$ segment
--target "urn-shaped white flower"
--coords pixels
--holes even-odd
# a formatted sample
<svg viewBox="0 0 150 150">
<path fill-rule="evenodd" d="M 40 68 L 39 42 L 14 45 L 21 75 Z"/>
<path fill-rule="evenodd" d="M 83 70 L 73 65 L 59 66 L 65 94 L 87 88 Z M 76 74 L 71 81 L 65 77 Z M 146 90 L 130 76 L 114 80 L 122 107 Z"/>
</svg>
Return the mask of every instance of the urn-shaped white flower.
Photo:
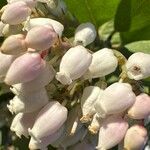
<svg viewBox="0 0 150 150">
<path fill-rule="evenodd" d="M 32 80 L 36 78 L 42 71 L 45 65 L 45 60 L 44 62 L 40 55 L 41 54 L 35 53 L 27 53 L 25 54 L 20 56 L 16 59 L 15 60 L 11 65 L 8 71 L 6 76 L 5 81 L 7 84 L 12 85 L 14 84 L 27 82 Z"/>
<path fill-rule="evenodd" d="M 20 83 L 12 85 L 13 87 L 13 91 L 17 91 L 14 93 L 21 93 L 26 94 L 40 90 L 40 89 L 45 87 L 46 85 L 52 81 L 54 77 L 56 72 L 55 71 L 53 67 L 48 63 L 45 64 L 47 65 L 45 65 L 43 70 L 42 71 L 39 75 L 39 76 L 35 78 L 35 79 L 25 83 Z"/>
<path fill-rule="evenodd" d="M 22 53 L 26 51 L 27 50 L 26 45 L 24 39 L 25 39 L 24 35 L 20 34 L 16 34 L 18 35 L 12 35 L 7 38 L 6 38 L 1 47 L 0 50 L 2 53 L 12 55 L 17 55 Z"/>
<path fill-rule="evenodd" d="M 110 116 L 102 123 L 99 133 L 99 137 L 97 149 L 100 150 L 106 149 L 104 150 L 106 150 L 111 148 L 115 146 L 121 142 L 121 141 L 124 137 L 128 128 L 128 123 L 125 121 L 119 116 Z"/>
<path fill-rule="evenodd" d="M 87 78 L 96 78 L 105 76 L 115 71 L 116 67 L 117 69 L 118 61 L 116 57 L 115 57 L 113 52 L 112 50 L 107 48 L 104 48 L 92 54 L 93 58 L 92 57 L 92 62 L 89 67 L 87 72 L 86 73 L 84 77 Z"/>
<path fill-rule="evenodd" d="M 136 101 L 135 102 L 128 111 L 128 115 L 130 118 L 137 119 L 143 119 L 147 118 L 150 114 L 150 96 L 144 93 L 141 94 L 136 97 Z"/>
<path fill-rule="evenodd" d="M 17 1 L 19 2 L 12 3 L 7 6 L 3 13 L 1 17 L 2 22 L 7 24 L 14 25 L 19 24 L 26 20 L 29 15 L 31 14 L 31 10 L 27 5 L 26 3 L 22 1 Z"/>
<path fill-rule="evenodd" d="M 10 111 L 10 112 L 15 113 L 23 112 L 26 113 L 37 111 L 39 110 L 49 102 L 48 100 L 49 100 L 46 90 L 43 87 L 42 89 L 38 89 L 40 90 L 35 92 L 29 93 L 28 93 L 25 95 L 20 93 L 20 94 L 15 96 L 11 101 L 10 99 L 10 104 L 8 105 L 7 106 Z"/>
<path fill-rule="evenodd" d="M 96 36 L 97 35 L 96 30 L 93 24 L 88 22 L 89 23 L 83 23 L 79 25 L 76 29 L 75 33 L 74 42 L 75 45 L 82 44 L 80 45 L 86 46 L 93 42 L 95 40 Z"/>
<path fill-rule="evenodd" d="M 29 134 L 38 142 L 40 142 L 43 137 L 47 137 L 55 133 L 63 125 L 67 118 L 67 113 L 68 113 L 67 109 L 58 102 L 56 101 L 51 101 L 53 102 L 49 102 L 46 106 L 42 108 L 37 117 L 34 124 L 32 129 L 29 129 Z M 48 122 L 44 122 L 47 120 L 48 120 Z"/>
<path fill-rule="evenodd" d="M 29 135 L 28 132 L 28 128 L 32 128 L 33 124 L 34 124 L 35 118 L 37 114 L 37 112 L 33 112 L 35 113 L 20 113 L 15 116 L 12 122 L 11 127 L 10 126 L 11 131 L 15 132 L 17 136 L 21 138 L 22 134 L 23 135 L 26 137 L 30 136 Z"/>
<path fill-rule="evenodd" d="M 92 117 L 96 112 L 94 105 L 99 96 L 103 90 L 102 91 L 99 87 L 95 86 L 87 86 L 89 87 L 85 87 L 84 91 L 83 89 L 83 94 L 81 98 L 81 102 L 82 114 L 81 122 L 86 122 L 91 121 Z"/>
<path fill-rule="evenodd" d="M 51 27 L 47 26 L 38 26 L 33 28 L 29 31 L 28 32 L 26 36 L 25 41 L 28 47 L 31 48 L 38 50 L 44 50 L 48 49 L 56 42 L 58 38 L 56 33 Z"/>
<path fill-rule="evenodd" d="M 135 125 L 133 126 L 128 129 L 124 139 L 124 147 L 125 149 L 134 150 L 139 150 L 143 149 L 145 144 L 146 144 L 148 137 L 146 128 L 142 127 L 144 126 L 137 125 Z"/>
<path fill-rule="evenodd" d="M 132 79 L 139 80 L 146 78 L 150 76 L 150 54 L 142 53 L 143 52 L 138 52 L 133 54 L 132 54 L 129 58 L 126 64 L 127 71 L 128 77 Z"/>
<path fill-rule="evenodd" d="M 61 61 L 59 68 L 59 73 L 58 71 L 55 78 L 63 84 L 71 84 L 72 81 L 79 78 L 86 72 L 88 68 L 91 63 L 92 59 L 92 55 L 87 51 L 87 49 L 82 46 L 76 46 L 72 48 L 71 48 L 66 52 Z"/>
<path fill-rule="evenodd" d="M 97 100 L 95 104 L 95 108 L 99 116 L 104 117 L 107 115 L 113 114 L 117 114 L 122 112 L 126 110 L 126 109 L 130 107 L 134 104 L 136 97 L 132 90 L 132 88 L 130 84 L 126 83 L 122 83 L 116 82 L 105 89 L 99 98 L 99 100 Z"/>
<path fill-rule="evenodd" d="M 30 22 L 27 22 L 27 25 L 26 23 L 24 28 L 26 28 L 24 29 L 28 31 L 37 26 L 39 26 L 48 25 L 48 26 L 53 28 L 56 33 L 61 37 L 62 33 L 64 29 L 64 26 L 59 22 L 55 20 L 48 18 L 33 18 L 28 21 Z"/>
</svg>

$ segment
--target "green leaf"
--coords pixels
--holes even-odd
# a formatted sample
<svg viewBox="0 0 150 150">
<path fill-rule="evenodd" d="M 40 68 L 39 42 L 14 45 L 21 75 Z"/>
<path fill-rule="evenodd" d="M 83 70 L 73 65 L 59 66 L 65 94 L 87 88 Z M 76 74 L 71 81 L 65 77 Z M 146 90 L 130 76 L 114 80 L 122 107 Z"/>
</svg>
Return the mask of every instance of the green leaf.
<svg viewBox="0 0 150 150">
<path fill-rule="evenodd" d="M 5 0 L 0 0 L 0 8 L 1 8 L 8 3 L 7 2 L 6 0 Z"/>
<path fill-rule="evenodd" d="M 130 30 L 131 31 L 138 30 L 147 26 L 150 25 L 150 11 L 149 7 L 150 5 L 150 1 L 148 0 L 122 0 L 119 5 L 117 11 L 115 18 L 115 29 L 118 31 L 126 31 Z"/>
<path fill-rule="evenodd" d="M 141 41 L 130 43 L 126 45 L 125 44 L 125 49 L 126 47 L 129 51 L 134 52 L 139 52 L 150 53 L 150 40 L 146 40 L 148 41 Z"/>
<path fill-rule="evenodd" d="M 113 18 L 115 14 L 116 8 L 117 10 L 117 6 L 120 0 L 65 0 L 66 3 L 68 7 L 70 12 L 77 18 L 79 22 L 87 22 L 89 21 L 95 24 L 97 27 L 109 20 Z"/>
</svg>

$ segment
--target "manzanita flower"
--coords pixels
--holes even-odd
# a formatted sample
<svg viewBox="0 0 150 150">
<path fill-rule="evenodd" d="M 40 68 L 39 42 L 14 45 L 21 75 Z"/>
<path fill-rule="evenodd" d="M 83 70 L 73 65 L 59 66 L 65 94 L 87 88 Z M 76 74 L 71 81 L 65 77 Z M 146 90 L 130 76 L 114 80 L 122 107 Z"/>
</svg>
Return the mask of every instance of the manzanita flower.
<svg viewBox="0 0 150 150">
<path fill-rule="evenodd" d="M 15 60 L 11 65 L 8 71 L 5 79 L 5 83 L 10 84 L 8 85 L 12 85 L 14 84 L 27 82 L 32 80 L 36 78 L 42 71 L 44 67 L 45 63 L 42 59 L 40 55 L 41 54 L 35 53 L 27 53 L 21 56 L 16 59 Z"/>
<path fill-rule="evenodd" d="M 3 81 L 9 68 L 13 62 L 15 60 L 16 56 L 10 55 L 6 55 L 0 52 L 0 81 Z"/>
<path fill-rule="evenodd" d="M 150 54 L 142 53 L 143 52 L 138 52 L 133 54 L 129 57 L 129 58 L 126 64 L 127 72 L 127 73 L 129 77 L 129 78 L 137 80 L 140 80 L 146 78 L 150 76 Z"/>
<path fill-rule="evenodd" d="M 93 42 L 95 40 L 96 36 L 97 35 L 96 30 L 93 24 L 88 22 L 89 23 L 83 23 L 79 25 L 76 29 L 75 34 L 74 44 L 76 45 L 80 44 L 84 46 L 86 46 Z"/>
<path fill-rule="evenodd" d="M 42 108 L 37 117 L 34 124 L 32 129 L 29 129 L 29 134 L 38 142 L 40 142 L 43 137 L 47 137 L 53 134 L 63 125 L 67 118 L 67 109 L 58 102 L 56 101 L 51 101 L 53 102 L 49 102 L 44 108 Z M 46 120 L 50 120 L 46 123 L 45 122 Z"/>
<path fill-rule="evenodd" d="M 144 93 L 141 94 L 136 97 L 136 101 L 135 102 L 132 106 L 128 111 L 128 116 L 134 119 L 142 119 L 147 118 L 150 114 L 150 96 Z"/>
<path fill-rule="evenodd" d="M 83 94 L 81 98 L 81 103 L 82 113 L 83 115 L 81 119 L 81 122 L 86 122 L 90 121 L 92 117 L 96 112 L 95 107 L 94 109 L 94 105 L 99 96 L 103 90 L 102 91 L 99 87 L 95 86 L 89 86 L 85 88 L 83 92 Z"/>
<path fill-rule="evenodd" d="M 49 100 L 46 90 L 43 88 L 41 89 L 39 89 L 39 91 L 34 92 L 26 94 L 25 95 L 21 93 L 20 94 L 15 96 L 11 101 L 10 99 L 10 104 L 8 105 L 7 106 L 10 112 L 13 113 L 17 113 L 21 112 L 26 113 L 37 111 L 41 109 L 41 108 L 47 104 L 48 104 Z"/>
<path fill-rule="evenodd" d="M 26 3 L 22 1 L 19 1 L 8 5 L 7 6 L 3 13 L 1 17 L 2 22 L 7 24 L 14 25 L 19 24 L 26 20 L 29 15 L 30 17 L 31 11 L 31 10 L 27 5 Z"/>
<path fill-rule="evenodd" d="M 28 31 L 37 26 L 41 26 L 48 25 L 48 26 L 53 28 L 56 33 L 61 37 L 62 33 L 64 29 L 64 26 L 59 22 L 55 20 L 48 18 L 34 18 L 30 19 L 27 23 L 27 25 L 26 23 L 24 28 L 26 28 L 24 29 Z"/>
<path fill-rule="evenodd" d="M 124 148 L 128 150 L 139 150 L 143 149 L 145 144 L 146 144 L 148 137 L 146 128 L 142 127 L 144 126 L 137 125 L 135 125 L 133 126 L 128 129 L 124 139 Z"/>
<path fill-rule="evenodd" d="M 99 133 L 99 137 L 97 149 L 100 150 L 106 149 L 104 150 L 106 150 L 111 148 L 115 146 L 121 142 L 125 135 L 128 128 L 128 123 L 119 116 L 115 115 L 117 116 L 110 116 L 105 120 L 104 121 L 101 126 Z"/>
<path fill-rule="evenodd" d="M 22 134 L 23 135 L 26 137 L 30 136 L 29 135 L 28 132 L 28 128 L 32 128 L 33 124 L 34 124 L 35 118 L 37 114 L 37 112 L 32 112 L 34 113 L 20 113 L 15 116 L 12 122 L 11 127 L 10 126 L 11 131 L 15 132 L 17 136 L 21 138 Z"/>
<path fill-rule="evenodd" d="M 84 77 L 87 78 L 96 78 L 105 76 L 115 71 L 116 67 L 117 69 L 118 61 L 116 57 L 115 57 L 113 52 L 112 50 L 107 48 L 104 48 L 92 54 L 93 57 L 92 62 L 89 67 L 87 72 L 86 73 Z"/>
<path fill-rule="evenodd" d="M 64 124 L 63 126 L 59 128 L 56 132 L 48 136 L 44 137 L 40 139 L 40 142 L 39 142 L 35 139 L 33 138 L 35 137 L 31 137 L 29 144 L 29 148 L 33 150 L 40 149 L 46 149 L 46 147 L 50 144 L 54 142 L 61 137 L 64 132 Z"/>
<path fill-rule="evenodd" d="M 7 0 L 8 4 L 15 3 L 15 2 L 22 1 L 26 3 L 28 7 L 33 8 L 36 6 L 37 0 Z"/>
<path fill-rule="evenodd" d="M 58 39 L 57 35 L 53 29 L 51 27 L 47 26 L 38 26 L 33 28 L 27 33 L 25 41 L 28 47 L 38 50 L 45 50 L 50 48 Z"/>
<path fill-rule="evenodd" d="M 0 49 L 2 53 L 12 55 L 16 55 L 26 51 L 27 50 L 26 45 L 24 39 L 24 35 L 20 34 L 16 34 L 18 35 L 12 35 L 5 39 L 5 40 L 2 45 Z"/>
<path fill-rule="evenodd" d="M 55 75 L 55 71 L 53 67 L 50 65 L 48 64 L 50 63 L 46 63 L 46 64 L 43 69 L 42 71 L 35 79 L 25 83 L 20 83 L 12 85 L 13 87 L 13 91 L 17 91 L 15 93 L 21 92 L 19 93 L 24 93 L 28 94 L 28 93 L 40 90 L 40 89 L 45 87 L 46 85 L 52 81 Z"/>
<path fill-rule="evenodd" d="M 87 51 L 87 49 L 82 46 L 76 46 L 74 47 L 69 49 L 65 54 L 62 59 L 59 67 L 59 71 L 56 75 L 56 79 L 62 83 L 63 84 L 71 84 L 72 81 L 79 78 L 86 72 L 88 68 L 91 63 L 92 59 L 92 55 Z"/>
<path fill-rule="evenodd" d="M 132 90 L 132 88 L 130 84 L 126 83 L 122 83 L 116 82 L 105 89 L 99 98 L 99 100 L 97 100 L 95 104 L 95 108 L 100 117 L 105 117 L 107 115 L 112 114 L 116 114 L 120 113 L 124 111 L 128 108 L 132 106 L 134 104 L 136 97 Z"/>
</svg>

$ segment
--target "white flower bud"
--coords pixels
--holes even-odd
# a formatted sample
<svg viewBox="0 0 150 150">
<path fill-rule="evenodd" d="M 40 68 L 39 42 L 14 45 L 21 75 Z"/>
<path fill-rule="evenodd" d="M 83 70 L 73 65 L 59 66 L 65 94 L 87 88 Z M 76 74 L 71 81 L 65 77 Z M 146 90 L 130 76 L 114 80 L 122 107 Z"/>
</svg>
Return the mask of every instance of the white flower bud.
<svg viewBox="0 0 150 150">
<path fill-rule="evenodd" d="M 141 52 L 137 52 L 137 53 L 132 54 L 129 58 L 126 64 L 127 71 L 128 77 L 132 79 L 139 80 L 146 78 L 150 76 L 150 54 L 146 54 Z"/>
<path fill-rule="evenodd" d="M 12 85 L 14 84 L 27 82 L 32 80 L 36 78 L 42 71 L 45 65 L 45 61 L 43 61 L 40 55 L 41 54 L 35 53 L 27 53 L 21 56 L 16 59 L 15 60 L 11 65 L 8 71 L 6 76 L 5 81 L 7 84 Z"/>
<path fill-rule="evenodd" d="M 57 140 L 57 139 L 61 137 L 64 132 L 64 124 L 61 128 L 60 126 L 60 129 L 59 129 L 54 133 L 53 134 L 46 137 L 41 138 L 39 143 L 37 140 L 36 142 L 36 138 L 35 140 L 32 136 L 29 143 L 29 148 L 33 150 L 40 149 L 44 149 L 50 144 Z"/>
<path fill-rule="evenodd" d="M 15 96 L 11 101 L 10 99 L 10 104 L 8 105 L 7 106 L 10 112 L 13 113 L 17 113 L 22 112 L 26 113 L 33 112 L 39 110 L 49 102 L 49 100 L 46 90 L 43 88 L 38 91 L 31 93 L 30 93 L 27 95 L 20 95 L 22 94 Z"/>
<path fill-rule="evenodd" d="M 55 44 L 58 39 L 57 35 L 54 30 L 53 30 L 48 26 L 39 26 L 32 28 L 27 34 L 25 40 L 26 43 L 29 48 L 32 48 L 38 50 L 44 50 L 48 49 L 54 44 Z"/>
<path fill-rule="evenodd" d="M 49 102 L 44 108 L 42 108 L 37 117 L 32 129 L 29 129 L 29 134 L 38 142 L 40 142 L 43 137 L 45 137 L 49 136 L 53 134 L 63 125 L 67 118 L 67 109 L 58 102 L 56 101 L 51 101 L 53 102 Z M 47 120 L 48 120 L 48 122 L 44 122 Z"/>
<path fill-rule="evenodd" d="M 95 86 L 89 86 L 85 88 L 83 92 L 83 94 L 81 98 L 81 103 L 82 113 L 83 115 L 81 119 L 81 122 L 86 122 L 90 121 L 92 117 L 96 112 L 95 107 L 94 109 L 94 105 L 99 96 L 103 90 L 102 91 L 99 87 Z"/>
<path fill-rule="evenodd" d="M 104 48 L 92 54 L 93 57 L 92 62 L 89 67 L 87 72 L 86 73 L 84 77 L 87 78 L 97 78 L 105 76 L 115 71 L 116 67 L 117 69 L 118 61 L 116 57 L 115 57 L 112 50 L 107 48 Z"/>
<path fill-rule="evenodd" d="M 62 59 L 59 67 L 59 71 L 56 75 L 56 79 L 62 83 L 63 84 L 71 84 L 72 81 L 79 78 L 86 72 L 88 68 L 91 63 L 92 59 L 92 55 L 87 51 L 87 49 L 82 46 L 75 46 L 77 47 L 70 48 L 65 54 Z"/>
<path fill-rule="evenodd" d="M 31 14 L 31 10 L 30 9 L 26 4 L 26 3 L 22 1 L 19 1 L 8 5 L 4 11 L 1 17 L 2 22 L 5 23 L 12 25 L 20 24 L 21 23 L 26 20 L 29 15 Z"/>
<path fill-rule="evenodd" d="M 33 18 L 28 21 L 30 22 L 27 22 L 27 25 L 26 23 L 24 28 L 26 28 L 24 29 L 28 31 L 37 26 L 39 26 L 48 25 L 48 26 L 53 28 L 56 33 L 61 37 L 62 33 L 64 29 L 64 26 L 59 22 L 55 20 L 48 18 Z"/>
<path fill-rule="evenodd" d="M 22 134 L 23 135 L 26 137 L 30 136 L 29 135 L 28 132 L 28 128 L 32 128 L 33 124 L 34 124 L 35 118 L 37 114 L 37 112 L 33 112 L 35 113 L 20 113 L 15 116 L 12 122 L 11 127 L 10 126 L 11 131 L 15 132 L 17 136 L 21 138 Z"/>
<path fill-rule="evenodd" d="M 33 8 L 36 6 L 37 0 L 7 0 L 9 4 L 14 3 L 20 1 L 22 1 L 26 3 L 28 7 Z"/>
<path fill-rule="evenodd" d="M 128 108 L 132 106 L 134 104 L 136 97 L 132 90 L 132 86 L 126 83 L 118 83 L 118 82 L 111 85 L 104 90 L 102 94 L 99 98 L 99 100 L 97 100 L 95 104 L 95 108 L 98 114 L 102 117 L 111 114 L 116 114 L 120 113 L 124 111 Z"/>
<path fill-rule="evenodd" d="M 0 81 L 4 82 L 3 81 L 9 68 L 13 62 L 15 60 L 16 56 L 10 55 L 6 55 L 0 52 Z"/>
<path fill-rule="evenodd" d="M 122 117 L 116 116 L 110 116 L 102 123 L 99 133 L 99 139 L 97 148 L 98 150 L 109 149 L 115 146 L 121 142 L 121 141 L 124 137 L 128 128 L 128 123 L 121 118 Z"/>
<path fill-rule="evenodd" d="M 6 25 L 7 24 L 4 24 L 1 20 L 0 23 L 0 37 L 4 36 L 3 35 L 3 30 Z"/>
<path fill-rule="evenodd" d="M 97 113 L 93 116 L 93 121 L 92 119 L 91 123 L 88 128 L 91 133 L 93 134 L 97 134 L 97 133 L 99 130 L 101 125 L 101 121 L 102 121 L 100 117 L 99 117 Z"/>
<path fill-rule="evenodd" d="M 142 119 L 147 118 L 150 114 L 150 96 L 149 96 L 146 94 L 143 93 L 141 94 L 136 97 L 136 101 L 135 102 L 132 106 L 128 111 L 128 115 L 130 118 L 137 119 Z"/>
<path fill-rule="evenodd" d="M 80 45 L 86 46 L 93 42 L 95 40 L 96 36 L 97 35 L 96 30 L 93 24 L 88 22 L 89 23 L 83 23 L 78 26 L 75 32 L 74 43 L 75 45 L 82 44 Z"/>
<path fill-rule="evenodd" d="M 128 150 L 128 149 L 131 150 L 141 150 L 143 149 L 145 144 L 146 144 L 148 138 L 147 133 L 147 131 L 143 126 L 135 125 L 133 126 L 128 129 L 124 139 L 124 148 Z"/>
<path fill-rule="evenodd" d="M 12 35 L 5 39 L 5 40 L 2 45 L 0 49 L 2 53 L 10 55 L 17 55 L 26 51 L 27 49 L 26 50 L 26 45 L 24 39 L 24 35 L 20 34 L 16 34 L 18 35 Z"/>
<path fill-rule="evenodd" d="M 55 76 L 55 72 L 54 68 L 50 65 L 48 64 L 50 63 L 46 63 L 45 67 L 44 68 L 40 74 L 39 75 L 39 76 L 35 78 L 35 79 L 25 83 L 21 83 L 12 85 L 13 86 L 13 90 L 16 90 L 16 94 L 17 92 L 24 93 L 28 93 L 36 91 L 44 87 L 53 80 L 54 76 Z"/>
</svg>

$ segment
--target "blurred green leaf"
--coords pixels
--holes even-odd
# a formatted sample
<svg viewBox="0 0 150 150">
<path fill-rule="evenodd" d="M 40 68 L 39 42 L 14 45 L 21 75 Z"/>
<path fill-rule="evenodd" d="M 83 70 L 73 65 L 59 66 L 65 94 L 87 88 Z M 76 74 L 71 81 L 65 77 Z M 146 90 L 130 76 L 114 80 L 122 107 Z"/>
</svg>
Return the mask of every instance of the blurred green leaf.
<svg viewBox="0 0 150 150">
<path fill-rule="evenodd" d="M 150 25 L 150 11 L 149 7 L 150 5 L 150 1 L 148 0 L 122 0 L 119 5 L 117 11 L 115 18 L 115 29 L 118 31 L 128 31 L 128 30 L 132 31 L 140 29 L 145 27 L 149 25 Z"/>
<path fill-rule="evenodd" d="M 150 53 L 150 40 L 146 40 L 148 41 L 141 41 L 130 43 L 126 45 L 125 44 L 125 49 L 126 47 L 129 51 L 134 52 L 139 52 Z"/>
<path fill-rule="evenodd" d="M 113 18 L 115 14 L 115 12 L 117 8 L 117 6 L 120 1 L 121 0 L 65 0 L 68 7 L 72 14 L 77 18 L 79 22 L 85 22 L 89 21 L 94 23 L 97 27 L 109 20 Z"/>
<path fill-rule="evenodd" d="M 6 6 L 7 1 L 8 0 L 0 0 L 0 8 L 2 8 L 5 4 Z"/>
</svg>

